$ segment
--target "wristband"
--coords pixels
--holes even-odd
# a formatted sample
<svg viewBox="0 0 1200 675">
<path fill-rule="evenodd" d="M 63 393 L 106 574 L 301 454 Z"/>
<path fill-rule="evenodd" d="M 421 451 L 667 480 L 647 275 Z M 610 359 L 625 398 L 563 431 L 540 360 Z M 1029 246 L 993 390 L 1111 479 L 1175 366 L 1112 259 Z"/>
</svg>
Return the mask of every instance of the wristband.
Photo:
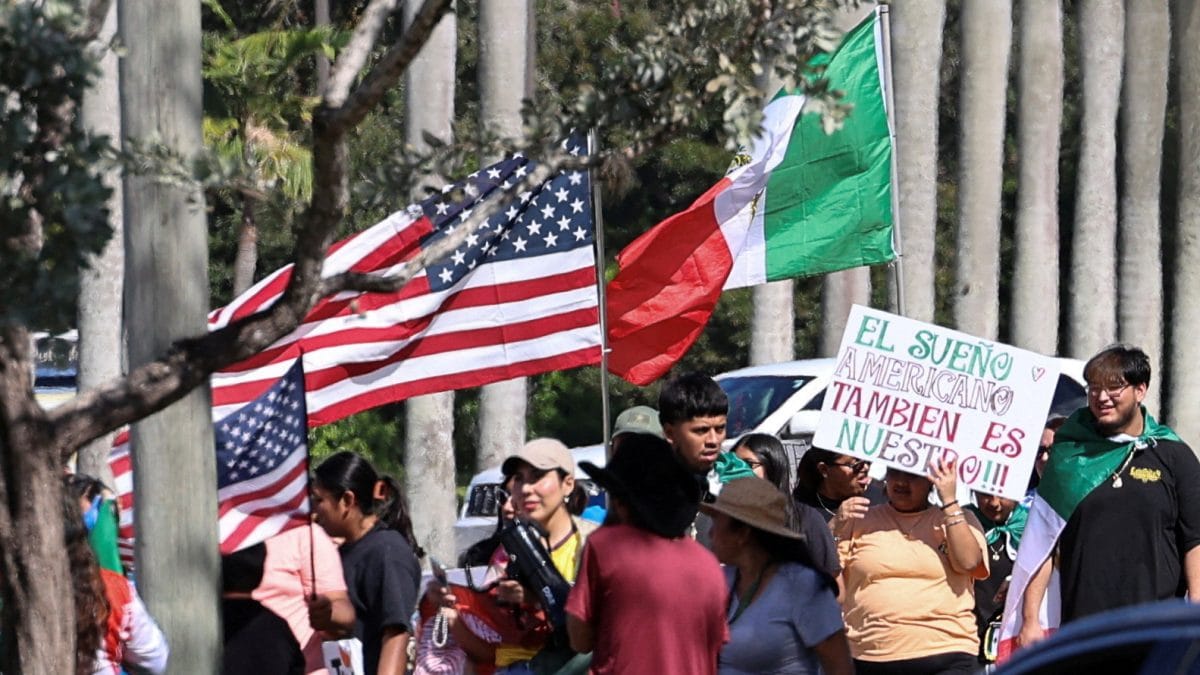
<svg viewBox="0 0 1200 675">
<path fill-rule="evenodd" d="M 945 509 L 958 504 L 959 503 L 957 499 L 945 503 L 941 505 L 941 509 Z"/>
<path fill-rule="evenodd" d="M 951 513 L 944 514 L 944 517 L 948 519 L 964 516 L 964 512 L 961 510 L 955 512 Z"/>
<path fill-rule="evenodd" d="M 964 518 L 958 518 L 953 520 L 948 521 L 947 520 L 945 524 L 947 527 L 966 522 Z"/>
</svg>

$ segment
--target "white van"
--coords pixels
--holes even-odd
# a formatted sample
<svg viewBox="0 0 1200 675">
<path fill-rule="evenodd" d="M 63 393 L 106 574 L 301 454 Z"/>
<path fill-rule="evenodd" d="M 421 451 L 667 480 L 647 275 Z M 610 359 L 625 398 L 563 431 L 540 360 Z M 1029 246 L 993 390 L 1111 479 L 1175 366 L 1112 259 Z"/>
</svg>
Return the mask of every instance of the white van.
<svg viewBox="0 0 1200 675">
<path fill-rule="evenodd" d="M 473 476 L 468 486 L 465 499 L 460 511 L 460 516 L 454 527 L 456 558 L 460 556 L 474 543 L 488 537 L 495 531 L 498 521 L 497 509 L 498 505 L 497 492 L 502 489 L 503 476 L 499 465 L 481 472 Z M 578 466 L 580 462 L 586 461 L 601 467 L 606 465 L 606 453 L 602 444 L 573 448 L 571 451 L 576 463 L 575 481 L 584 487 L 588 494 L 588 505 L 604 505 L 604 496 L 602 491 Z"/>
</svg>

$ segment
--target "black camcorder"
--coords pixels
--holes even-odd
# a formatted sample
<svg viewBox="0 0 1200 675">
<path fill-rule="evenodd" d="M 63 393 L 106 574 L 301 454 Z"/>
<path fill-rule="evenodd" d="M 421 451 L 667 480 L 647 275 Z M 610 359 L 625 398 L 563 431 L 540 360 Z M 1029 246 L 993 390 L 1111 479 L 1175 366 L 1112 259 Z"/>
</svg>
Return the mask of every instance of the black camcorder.
<svg viewBox="0 0 1200 675">
<path fill-rule="evenodd" d="M 546 533 L 535 521 L 518 517 L 506 524 L 500 534 L 500 543 L 510 558 L 506 571 L 509 578 L 516 580 L 535 596 L 544 609 L 553 629 L 555 636 L 565 638 L 565 607 L 571 586 L 554 565 L 549 552 L 543 542 Z"/>
</svg>

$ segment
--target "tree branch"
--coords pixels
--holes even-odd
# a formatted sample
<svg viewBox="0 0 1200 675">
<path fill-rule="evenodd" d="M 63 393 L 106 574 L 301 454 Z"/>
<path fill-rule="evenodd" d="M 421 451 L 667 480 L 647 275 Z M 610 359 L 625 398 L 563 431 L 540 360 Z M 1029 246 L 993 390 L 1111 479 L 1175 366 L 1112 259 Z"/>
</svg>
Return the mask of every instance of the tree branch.
<svg viewBox="0 0 1200 675">
<path fill-rule="evenodd" d="M 388 89 L 393 87 L 429 39 L 441 19 L 451 8 L 452 0 L 426 0 L 407 27 L 400 41 L 392 47 L 388 51 L 372 69 L 339 112 L 342 122 L 353 126 L 360 122 L 366 115 L 383 97 Z"/>
<path fill-rule="evenodd" d="M 85 10 L 85 23 L 82 28 L 71 35 L 72 39 L 88 42 L 95 40 L 102 30 L 111 7 L 113 0 L 91 0 Z"/>
<path fill-rule="evenodd" d="M 333 108 L 341 108 L 355 79 L 364 66 L 388 17 L 394 12 L 399 4 L 399 0 L 372 0 L 364 12 L 348 43 L 333 65 L 324 90 L 319 92 L 326 105 Z"/>
</svg>

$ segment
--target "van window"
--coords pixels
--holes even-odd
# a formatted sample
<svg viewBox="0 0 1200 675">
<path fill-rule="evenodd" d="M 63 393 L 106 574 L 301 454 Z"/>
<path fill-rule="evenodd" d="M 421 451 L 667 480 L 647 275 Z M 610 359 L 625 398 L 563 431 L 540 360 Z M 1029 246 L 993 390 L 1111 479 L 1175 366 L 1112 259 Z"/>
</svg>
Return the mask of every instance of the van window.
<svg viewBox="0 0 1200 675">
<path fill-rule="evenodd" d="M 747 377 L 724 378 L 718 382 L 729 398 L 729 407 L 726 432 L 727 438 L 735 438 L 754 429 L 770 414 L 780 407 L 790 397 L 812 380 L 812 377 L 783 376 L 751 376 Z"/>
</svg>

